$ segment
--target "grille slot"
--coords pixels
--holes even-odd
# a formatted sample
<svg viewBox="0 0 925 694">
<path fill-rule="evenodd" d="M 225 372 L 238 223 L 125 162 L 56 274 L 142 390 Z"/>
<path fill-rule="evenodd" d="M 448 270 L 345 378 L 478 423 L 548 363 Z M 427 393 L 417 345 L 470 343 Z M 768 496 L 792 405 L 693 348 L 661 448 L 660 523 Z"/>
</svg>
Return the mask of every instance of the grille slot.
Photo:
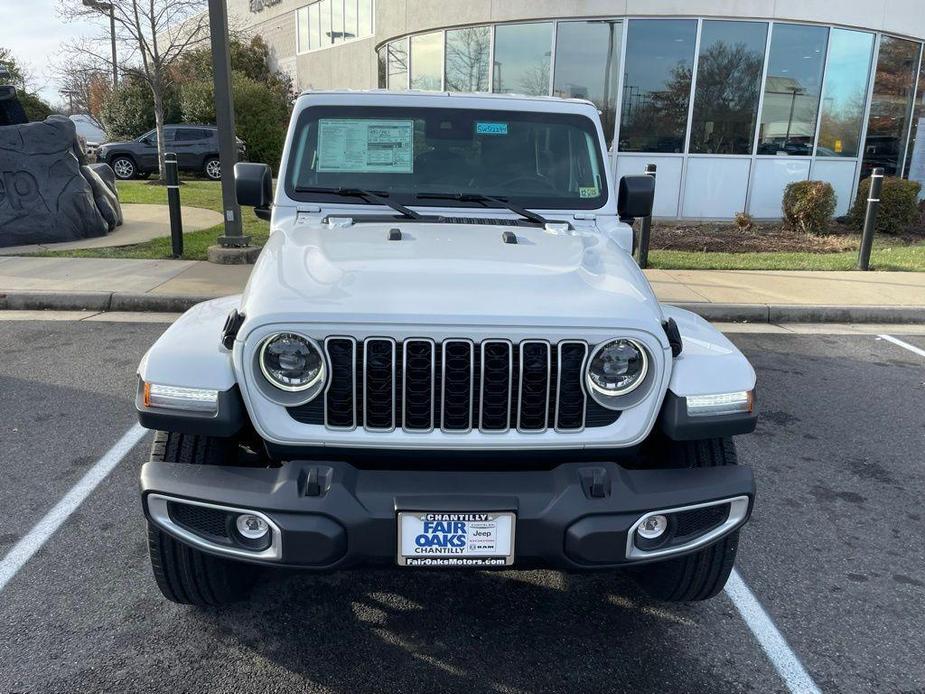
<svg viewBox="0 0 925 694">
<path fill-rule="evenodd" d="M 364 346 L 365 357 L 364 374 L 365 385 L 364 390 L 364 424 L 367 429 L 378 430 L 394 430 L 396 420 L 395 413 L 395 343 L 392 339 L 378 338 L 370 338 L 365 341 Z"/>
<path fill-rule="evenodd" d="M 474 401 L 474 381 L 475 359 L 473 342 L 466 340 L 448 340 L 443 343 L 442 366 L 442 384 L 441 427 L 444 431 L 465 432 L 471 430 Z"/>
<path fill-rule="evenodd" d="M 559 431 L 578 430 L 582 429 L 585 423 L 586 398 L 582 383 L 583 375 L 583 366 L 587 353 L 588 347 L 584 342 L 570 341 L 559 343 L 557 378 L 557 405 L 555 427 Z"/>
<path fill-rule="evenodd" d="M 550 347 L 548 343 L 540 341 L 525 341 L 520 345 L 519 392 L 519 412 L 517 426 L 520 431 L 542 431 L 546 429 L 549 403 L 550 379 Z"/>
<path fill-rule="evenodd" d="M 429 431 L 433 429 L 434 414 L 435 350 L 433 341 L 414 339 L 404 342 L 403 359 L 403 429 L 415 431 Z"/>
<path fill-rule="evenodd" d="M 356 342 L 351 338 L 330 337 L 325 340 L 325 347 L 331 370 L 331 374 L 324 398 L 326 423 L 330 428 L 351 429 L 356 426 L 356 409 L 355 405 L 356 391 L 355 383 L 356 373 Z"/>
<path fill-rule="evenodd" d="M 287 410 L 297 422 L 344 430 L 361 427 L 371 431 L 391 431 L 398 427 L 406 431 L 425 433 L 439 428 L 443 432 L 464 434 L 475 429 L 487 433 L 503 433 L 513 428 L 522 433 L 540 433 L 552 428 L 563 433 L 578 432 L 585 428 L 613 425 L 621 413 L 598 406 L 587 394 L 583 384 L 584 366 L 590 349 L 584 341 L 568 340 L 553 344 L 544 340 L 525 340 L 517 345 L 506 339 L 491 339 L 478 343 L 459 337 L 438 343 L 429 338 L 409 338 L 400 343 L 388 337 L 373 337 L 361 342 L 351 337 L 331 336 L 323 342 L 330 369 L 330 381 L 322 397 Z"/>
<path fill-rule="evenodd" d="M 509 430 L 510 422 L 513 362 L 512 353 L 512 346 L 508 341 L 490 340 L 482 342 L 481 380 L 481 395 L 479 425 L 481 431 L 503 432 Z"/>
</svg>

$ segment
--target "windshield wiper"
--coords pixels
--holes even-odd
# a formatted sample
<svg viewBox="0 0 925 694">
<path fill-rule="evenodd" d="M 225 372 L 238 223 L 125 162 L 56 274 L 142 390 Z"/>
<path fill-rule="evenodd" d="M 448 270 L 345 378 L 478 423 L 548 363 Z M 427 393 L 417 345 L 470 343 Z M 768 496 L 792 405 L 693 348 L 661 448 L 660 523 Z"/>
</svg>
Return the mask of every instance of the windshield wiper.
<svg viewBox="0 0 925 694">
<path fill-rule="evenodd" d="M 385 205 L 400 213 L 404 217 L 418 220 L 422 219 L 422 215 L 398 203 L 387 199 L 390 194 L 384 191 L 370 191 L 358 188 L 340 187 L 297 186 L 294 191 L 302 193 L 318 193 L 329 194 L 348 197 L 358 197 Z"/>
<path fill-rule="evenodd" d="M 477 193 L 421 193 L 416 195 L 416 199 L 447 199 L 465 202 L 477 202 L 481 203 L 490 202 L 497 204 L 532 222 L 543 225 L 547 223 L 546 219 L 540 215 L 523 208 L 509 201 L 505 198 Z"/>
</svg>

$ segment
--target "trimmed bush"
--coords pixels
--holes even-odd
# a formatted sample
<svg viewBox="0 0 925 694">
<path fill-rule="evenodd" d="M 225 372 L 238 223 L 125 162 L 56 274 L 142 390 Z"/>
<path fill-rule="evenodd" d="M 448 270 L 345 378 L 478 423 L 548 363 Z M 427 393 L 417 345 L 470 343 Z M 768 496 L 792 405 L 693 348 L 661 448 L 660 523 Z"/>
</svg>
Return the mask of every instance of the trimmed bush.
<svg viewBox="0 0 925 694">
<path fill-rule="evenodd" d="M 826 232 L 831 221 L 836 207 L 836 196 L 832 187 L 827 181 L 798 181 L 789 184 L 785 189 L 782 205 L 785 222 L 790 227 L 807 233 L 820 234 Z"/>
<path fill-rule="evenodd" d="M 884 177 L 880 198 L 881 203 L 878 211 L 876 231 L 888 234 L 901 234 L 920 221 L 921 213 L 918 204 L 918 195 L 921 189 L 920 183 L 896 177 Z M 866 212 L 867 198 L 869 197 L 870 179 L 866 178 L 860 182 L 856 199 L 849 213 L 849 221 L 852 227 L 862 231 Z"/>
<path fill-rule="evenodd" d="M 752 216 L 748 213 L 744 211 L 736 213 L 734 220 L 735 226 L 741 231 L 748 231 L 752 230 L 754 223 Z"/>
</svg>

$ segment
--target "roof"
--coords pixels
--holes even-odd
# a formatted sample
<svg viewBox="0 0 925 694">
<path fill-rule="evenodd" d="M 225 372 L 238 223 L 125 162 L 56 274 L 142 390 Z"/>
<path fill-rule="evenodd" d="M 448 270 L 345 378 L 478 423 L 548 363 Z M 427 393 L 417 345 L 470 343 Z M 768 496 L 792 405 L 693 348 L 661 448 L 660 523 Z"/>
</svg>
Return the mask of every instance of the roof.
<svg viewBox="0 0 925 694">
<path fill-rule="evenodd" d="M 559 103 L 569 103 L 595 106 L 589 99 L 514 94 L 508 93 L 463 92 L 408 90 L 371 89 L 361 90 L 341 89 L 323 90 L 308 89 L 301 92 L 300 96 L 317 95 L 345 95 L 356 96 L 360 95 L 381 96 L 386 95 L 390 96 L 425 97 L 437 100 L 449 98 L 467 98 L 494 99 L 502 101 L 513 101 Z"/>
</svg>

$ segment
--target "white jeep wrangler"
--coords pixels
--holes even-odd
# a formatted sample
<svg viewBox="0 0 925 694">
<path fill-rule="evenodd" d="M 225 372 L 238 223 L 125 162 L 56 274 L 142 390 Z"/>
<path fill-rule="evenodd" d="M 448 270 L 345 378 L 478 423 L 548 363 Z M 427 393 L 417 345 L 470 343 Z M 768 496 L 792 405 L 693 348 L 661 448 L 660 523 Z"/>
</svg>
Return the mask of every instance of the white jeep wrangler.
<svg viewBox="0 0 925 694">
<path fill-rule="evenodd" d="M 548 567 L 570 571 L 631 569 L 642 588 L 659 599 L 687 601 L 712 597 L 722 588 L 734 563 L 739 531 L 752 510 L 755 490 L 751 469 L 737 465 L 731 436 L 755 429 L 755 372 L 728 339 L 696 315 L 660 303 L 632 257 L 632 218 L 651 214 L 655 181 L 643 175 L 613 181 L 595 106 L 579 99 L 375 92 L 304 93 L 295 104 L 275 193 L 265 164 L 236 165 L 237 199 L 271 222 L 271 233 L 242 295 L 204 302 L 173 323 L 140 362 L 136 405 L 142 425 L 159 431 L 140 478 L 154 576 L 165 597 L 178 602 L 209 606 L 245 597 L 261 566 L 329 570 L 358 566 L 441 567 Z"/>
</svg>

